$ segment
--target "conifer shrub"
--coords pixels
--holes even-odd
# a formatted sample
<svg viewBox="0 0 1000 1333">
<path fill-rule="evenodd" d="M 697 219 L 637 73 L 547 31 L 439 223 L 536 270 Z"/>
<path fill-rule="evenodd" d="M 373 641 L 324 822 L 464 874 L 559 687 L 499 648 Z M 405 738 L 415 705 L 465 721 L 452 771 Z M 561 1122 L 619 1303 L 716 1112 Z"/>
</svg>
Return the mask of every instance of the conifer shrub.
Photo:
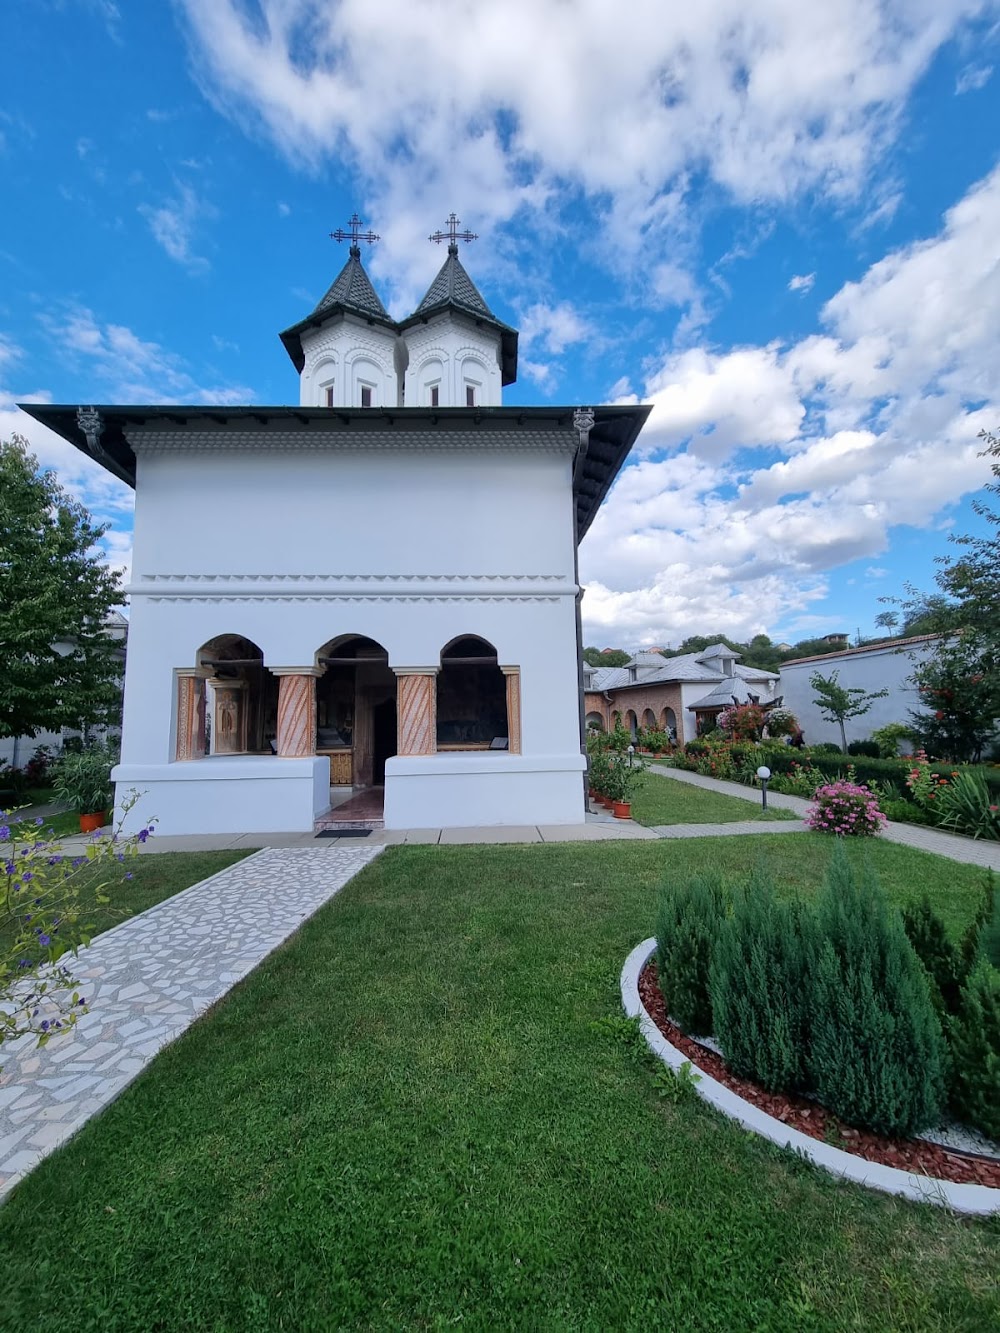
<svg viewBox="0 0 1000 1333">
<path fill-rule="evenodd" d="M 714 1028 L 709 976 L 713 950 L 728 909 L 728 896 L 720 878 L 715 875 L 703 875 L 687 883 L 667 883 L 661 892 L 656 929 L 658 971 L 661 991 L 668 1013 L 686 1033 L 709 1036 Z"/>
<path fill-rule="evenodd" d="M 919 904 L 905 908 L 903 912 L 904 929 L 932 984 L 932 995 L 941 1013 L 955 1013 L 958 1008 L 965 969 L 959 949 L 949 940 L 944 924 L 931 905 L 929 897 L 925 894 Z"/>
<path fill-rule="evenodd" d="M 712 959 L 710 975 L 714 1031 L 731 1068 L 742 1077 L 752 1078 L 768 1091 L 787 1091 L 804 1087 L 808 1016 L 805 1005 L 813 958 L 818 946 L 813 912 L 798 901 L 778 901 L 770 878 L 758 871 L 748 885 L 735 896 L 732 913 L 722 926 Z"/>
<path fill-rule="evenodd" d="M 991 869 L 985 875 L 982 894 L 976 914 L 965 933 L 960 946 L 963 963 L 966 971 L 971 971 L 979 959 L 987 924 L 993 920 L 997 909 L 997 897 L 995 880 Z M 994 965 L 1000 966 L 1000 962 L 993 959 Z"/>
<path fill-rule="evenodd" d="M 982 957 L 969 974 L 963 989 L 958 1011 L 950 1030 L 953 1065 L 951 1092 L 951 1104 L 958 1117 L 993 1138 L 1000 1139 L 1000 972 Z"/>
<path fill-rule="evenodd" d="M 870 868 L 855 877 L 842 846 L 838 845 L 816 904 L 816 918 L 822 938 L 809 980 L 810 1041 L 806 1061 L 807 1077 L 821 1103 L 849 1123 L 891 1135 L 910 1135 L 932 1123 L 943 1105 L 946 1048 L 925 972 L 907 936 L 900 915 L 890 907 Z"/>
</svg>

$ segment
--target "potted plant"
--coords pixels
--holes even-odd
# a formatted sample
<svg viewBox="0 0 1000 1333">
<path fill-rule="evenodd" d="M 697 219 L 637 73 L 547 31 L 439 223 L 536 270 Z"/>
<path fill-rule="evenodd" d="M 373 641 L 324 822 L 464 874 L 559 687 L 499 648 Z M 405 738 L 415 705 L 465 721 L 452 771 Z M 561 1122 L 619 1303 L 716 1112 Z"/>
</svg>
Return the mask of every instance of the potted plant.
<svg viewBox="0 0 1000 1333">
<path fill-rule="evenodd" d="M 95 744 L 76 752 L 64 753 L 53 767 L 53 784 L 57 797 L 80 816 L 80 832 L 91 832 L 103 826 L 113 801 L 111 769 L 118 761 L 117 748 L 107 744 Z"/>
</svg>

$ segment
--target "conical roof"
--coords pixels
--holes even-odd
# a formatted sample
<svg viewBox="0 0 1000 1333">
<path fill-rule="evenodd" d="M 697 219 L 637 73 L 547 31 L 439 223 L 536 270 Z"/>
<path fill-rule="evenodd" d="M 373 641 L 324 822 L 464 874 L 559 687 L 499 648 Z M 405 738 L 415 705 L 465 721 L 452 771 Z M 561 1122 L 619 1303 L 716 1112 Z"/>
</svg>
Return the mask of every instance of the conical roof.
<svg viewBox="0 0 1000 1333">
<path fill-rule="evenodd" d="M 346 264 L 309 316 L 282 332 L 280 337 L 297 370 L 301 373 L 305 362 L 300 335 L 309 328 L 317 328 L 334 315 L 346 313 L 353 314 L 371 322 L 379 322 L 394 332 L 397 326 L 389 315 L 374 288 L 362 264 L 360 248 L 352 244 Z"/>
<path fill-rule="evenodd" d="M 493 314 L 459 259 L 457 245 L 449 245 L 447 258 L 414 313 L 420 316 L 444 306 L 456 306 L 479 318 L 485 318 L 495 323 L 500 323 Z"/>
<path fill-rule="evenodd" d="M 505 324 L 494 315 L 460 261 L 457 243 L 449 245 L 446 260 L 413 314 L 400 322 L 398 326 L 401 331 L 445 312 L 454 311 L 494 328 L 500 335 L 500 362 L 503 385 L 511 383 L 516 379 L 518 334 L 516 330 Z"/>
<path fill-rule="evenodd" d="M 337 307 L 354 311 L 366 317 L 372 316 L 389 321 L 389 315 L 374 288 L 362 264 L 360 247 L 351 246 L 348 260 L 326 293 L 314 309 L 313 317 L 330 308 Z"/>
</svg>

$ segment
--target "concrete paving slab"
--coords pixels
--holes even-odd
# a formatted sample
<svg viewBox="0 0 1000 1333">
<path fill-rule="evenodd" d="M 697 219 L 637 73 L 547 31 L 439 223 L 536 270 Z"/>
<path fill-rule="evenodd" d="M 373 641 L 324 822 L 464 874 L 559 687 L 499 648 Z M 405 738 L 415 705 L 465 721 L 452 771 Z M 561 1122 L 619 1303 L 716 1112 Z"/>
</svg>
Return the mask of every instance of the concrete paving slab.
<svg viewBox="0 0 1000 1333">
<path fill-rule="evenodd" d="M 440 839 L 441 845 L 535 843 L 543 841 L 536 826 L 491 826 L 491 827 L 442 828 Z"/>
<path fill-rule="evenodd" d="M 621 840 L 655 839 L 657 835 L 653 830 L 629 821 L 617 821 L 609 823 L 603 821 L 577 825 L 538 826 L 542 841 L 549 843 L 578 841 L 583 842 Z"/>
</svg>

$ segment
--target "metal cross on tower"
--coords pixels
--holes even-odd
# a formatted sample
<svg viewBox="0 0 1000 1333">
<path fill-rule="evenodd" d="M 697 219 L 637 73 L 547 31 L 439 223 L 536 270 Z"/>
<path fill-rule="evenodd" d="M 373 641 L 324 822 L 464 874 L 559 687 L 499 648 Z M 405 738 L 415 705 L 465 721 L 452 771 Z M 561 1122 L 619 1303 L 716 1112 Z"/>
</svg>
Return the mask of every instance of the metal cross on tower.
<svg viewBox="0 0 1000 1333">
<path fill-rule="evenodd" d="M 365 232 L 361 231 L 361 220 L 356 211 L 352 216 L 349 223 L 349 231 L 339 227 L 336 231 L 330 233 L 331 238 L 338 242 L 350 239 L 352 252 L 361 252 L 357 242 L 364 241 L 370 245 L 380 240 L 380 235 L 370 230 Z"/>
<path fill-rule="evenodd" d="M 431 242 L 439 243 L 445 240 L 449 240 L 449 248 L 457 250 L 457 240 L 468 242 L 478 239 L 478 235 L 468 230 L 459 233 L 460 220 L 453 211 L 447 219 L 447 231 L 439 230 L 428 237 Z"/>
</svg>

